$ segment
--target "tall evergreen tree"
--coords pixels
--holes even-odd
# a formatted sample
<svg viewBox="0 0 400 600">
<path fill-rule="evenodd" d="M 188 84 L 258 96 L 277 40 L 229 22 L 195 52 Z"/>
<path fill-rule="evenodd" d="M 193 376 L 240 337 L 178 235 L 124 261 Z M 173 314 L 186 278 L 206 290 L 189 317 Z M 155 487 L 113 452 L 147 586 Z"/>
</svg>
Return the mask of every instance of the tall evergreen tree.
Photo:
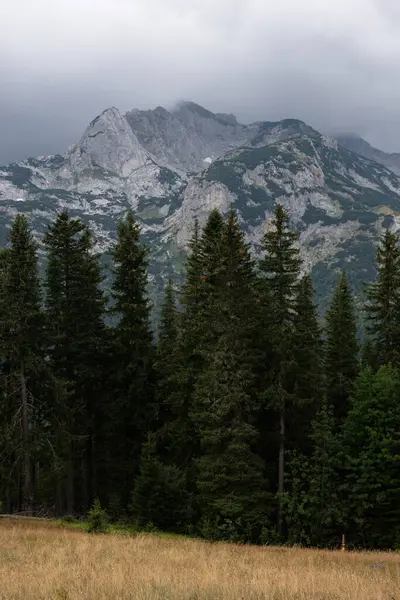
<svg viewBox="0 0 400 600">
<path fill-rule="evenodd" d="M 285 452 L 286 424 L 287 408 L 294 401 L 293 378 L 294 365 L 293 346 L 294 322 L 296 312 L 296 295 L 301 263 L 299 251 L 295 244 L 298 239 L 298 234 L 290 230 L 289 217 L 281 205 L 277 204 L 271 226 L 264 235 L 262 242 L 264 256 L 261 262 L 260 267 L 265 279 L 264 284 L 268 301 L 264 311 L 264 320 L 273 348 L 272 360 L 270 365 L 267 395 L 270 404 L 276 408 L 279 414 L 279 441 L 278 486 L 279 505 L 278 524 L 279 532 L 282 533 L 284 478 L 285 467 L 284 460 Z"/>
<path fill-rule="evenodd" d="M 397 363 L 400 358 L 399 352 L 400 342 L 400 252 L 398 235 L 386 229 L 377 247 L 376 259 L 378 271 L 377 281 L 367 287 L 367 302 L 365 309 L 369 323 L 368 327 L 376 358 L 379 364 L 384 364 L 390 362 Z"/>
<path fill-rule="evenodd" d="M 400 480 L 398 467 L 400 452 L 400 372 L 390 365 L 381 367 L 376 374 L 368 367 L 362 370 L 354 386 L 351 407 L 343 429 L 343 459 L 345 476 L 342 485 L 342 497 L 346 508 L 348 527 L 348 539 L 356 545 L 372 548 L 394 548 L 398 546 L 400 538 L 399 514 L 400 510 Z"/>
<path fill-rule="evenodd" d="M 161 312 L 158 341 L 157 345 L 156 358 L 157 383 L 158 397 L 158 406 L 166 405 L 171 394 L 172 378 L 178 366 L 175 361 L 178 338 L 178 316 L 174 288 L 171 280 L 169 280 L 165 290 L 164 301 Z"/>
<path fill-rule="evenodd" d="M 155 402 L 155 381 L 154 364 L 155 352 L 150 324 L 150 306 L 147 290 L 148 281 L 147 277 L 148 251 L 140 242 L 140 227 L 130 211 L 125 218 L 119 223 L 117 232 L 118 238 L 112 252 L 114 267 L 114 281 L 112 287 L 112 297 L 113 301 L 112 314 L 118 319 L 114 332 L 114 397 L 110 411 L 110 438 L 109 442 L 112 446 L 111 465 L 113 472 L 114 492 L 120 496 L 123 504 L 127 505 L 133 485 L 134 479 L 138 472 L 141 447 L 148 431 L 155 427 L 157 416 L 157 408 Z"/>
<path fill-rule="evenodd" d="M 148 441 L 143 444 L 139 473 L 136 479 L 130 507 L 132 515 L 139 524 L 146 526 L 151 524 L 162 529 L 171 531 L 185 531 L 190 513 L 190 503 L 186 488 L 185 474 L 173 464 L 167 464 L 161 460 L 157 453 L 155 441 L 151 436 Z"/>
<path fill-rule="evenodd" d="M 339 477 L 338 464 L 340 449 L 340 438 L 335 432 L 335 423 L 331 409 L 327 406 L 326 401 L 322 400 L 319 412 L 313 422 L 310 437 L 313 449 L 312 453 L 309 457 L 296 453 L 290 462 L 290 489 L 287 494 L 286 517 L 288 525 L 288 538 L 291 543 L 299 543 L 315 546 L 324 545 L 331 546 L 336 544 L 342 531 L 341 527 L 343 522 L 342 506 L 339 495 L 339 489 L 341 482 Z"/>
<path fill-rule="evenodd" d="M 342 424 L 347 414 L 349 407 L 349 401 L 354 381 L 358 373 L 359 366 L 358 361 L 358 345 L 353 298 L 344 272 L 342 272 L 339 282 L 334 291 L 332 300 L 326 315 L 326 362 L 325 366 L 327 395 L 328 402 L 333 408 L 333 413 L 337 424 Z"/>
<path fill-rule="evenodd" d="M 66 509 L 71 515 L 79 506 L 88 507 L 96 491 L 96 421 L 103 392 L 107 361 L 107 335 L 104 323 L 105 298 L 100 286 L 102 279 L 97 255 L 93 253 L 94 244 L 90 231 L 80 220 L 70 218 L 67 211 L 63 211 L 49 228 L 44 238 L 48 259 L 46 275 L 46 301 L 48 332 L 50 343 L 49 354 L 55 380 L 55 402 L 53 417 L 56 424 L 54 444 L 58 461 L 63 465 L 62 472 L 65 476 Z M 62 502 L 62 481 L 58 481 L 58 503 Z"/>
<path fill-rule="evenodd" d="M 40 408 L 36 406 L 40 399 L 35 396 L 35 376 L 44 365 L 43 332 L 43 314 L 41 310 L 41 295 L 38 271 L 37 246 L 30 231 L 27 218 L 18 214 L 13 223 L 10 234 L 11 247 L 7 254 L 2 271 L 2 313 L 0 318 L 1 336 L 0 344 L 3 361 L 7 363 L 7 369 L 9 378 L 6 394 L 12 394 L 15 399 L 12 419 L 20 425 L 20 434 L 17 438 L 19 447 L 17 454 L 21 469 L 22 490 L 22 509 L 30 511 L 33 505 L 34 494 L 32 456 L 34 443 L 33 434 L 35 422 L 35 413 Z"/>
<path fill-rule="evenodd" d="M 209 321 L 216 339 L 215 343 L 208 347 L 205 356 L 205 367 L 196 384 L 193 407 L 193 418 L 199 431 L 202 453 L 197 462 L 198 467 L 197 480 L 203 517 L 214 524 L 221 537 L 225 537 L 227 533 L 237 539 L 250 540 L 258 536 L 267 511 L 262 459 L 254 451 L 258 435 L 254 425 L 257 406 L 254 385 L 254 374 L 257 361 L 254 345 L 255 322 L 252 311 L 254 306 L 256 279 L 253 262 L 238 223 L 236 213 L 230 212 L 221 242 L 220 263 L 214 268 L 213 309 L 213 319 Z"/>
<path fill-rule="evenodd" d="M 177 349 L 179 326 L 179 314 L 177 309 L 174 288 L 171 280 L 169 280 L 166 287 L 162 306 L 155 359 L 155 369 L 157 377 L 157 402 L 158 410 L 156 444 L 158 451 L 158 457 L 168 460 L 173 454 L 171 444 L 172 431 L 176 425 L 176 414 L 170 402 L 175 392 L 176 374 L 180 366 Z M 150 456 L 147 447 L 146 454 Z"/>
<path fill-rule="evenodd" d="M 194 389 L 197 381 L 204 369 L 206 350 L 213 341 L 214 335 L 210 318 L 214 301 L 217 272 L 219 268 L 222 236 L 225 221 L 217 210 L 212 210 L 201 233 L 196 221 L 186 266 L 186 278 L 182 288 L 181 301 L 183 312 L 180 316 L 178 341 L 175 358 L 177 369 L 172 381 L 174 389 L 169 399 L 169 405 L 174 417 L 170 430 L 170 447 L 176 466 L 186 469 L 189 480 L 189 488 L 193 490 L 194 484 L 193 463 L 192 459 L 198 451 L 198 438 L 190 414 Z"/>
<path fill-rule="evenodd" d="M 288 408 L 288 443 L 291 448 L 296 448 L 306 453 L 311 450 L 310 436 L 311 432 L 311 424 L 320 408 L 323 395 L 323 355 L 322 332 L 318 320 L 317 309 L 313 302 L 314 292 L 310 276 L 306 275 L 300 279 L 296 297 L 293 340 L 294 374 L 295 375 L 294 390 L 295 402 Z"/>
</svg>

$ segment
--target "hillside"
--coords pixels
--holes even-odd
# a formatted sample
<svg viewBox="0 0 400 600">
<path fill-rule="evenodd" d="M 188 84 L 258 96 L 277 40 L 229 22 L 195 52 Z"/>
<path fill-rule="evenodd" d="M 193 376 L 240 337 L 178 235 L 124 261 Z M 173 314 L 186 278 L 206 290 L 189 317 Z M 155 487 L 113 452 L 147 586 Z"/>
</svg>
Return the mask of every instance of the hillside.
<svg viewBox="0 0 400 600">
<path fill-rule="evenodd" d="M 98 251 L 105 251 L 114 238 L 116 223 L 129 208 L 133 208 L 143 227 L 143 236 L 151 251 L 150 272 L 155 296 L 168 275 L 179 277 L 194 216 L 202 222 L 214 205 L 225 213 L 232 206 L 238 210 L 244 229 L 256 252 L 264 228 L 275 202 L 279 201 L 289 211 L 293 225 L 300 231 L 300 244 L 306 267 L 313 275 L 319 298 L 323 300 L 330 290 L 339 269 L 346 268 L 356 290 L 361 291 L 361 282 L 370 280 L 374 273 L 372 263 L 376 239 L 383 227 L 397 227 L 397 216 L 400 210 L 400 179 L 391 169 L 339 145 L 335 139 L 326 137 L 300 121 L 289 119 L 277 123 L 261 122 L 248 125 L 240 125 L 233 115 L 214 114 L 193 103 L 184 103 L 171 113 L 160 107 L 152 111 L 130 111 L 125 117 L 115 108 L 109 108 L 91 122 L 79 141 L 63 155 L 33 158 L 0 168 L 0 244 L 5 245 L 11 221 L 17 212 L 28 213 L 35 233 L 39 239 L 57 212 L 66 206 L 72 215 L 80 217 L 92 227 L 96 235 Z"/>
</svg>

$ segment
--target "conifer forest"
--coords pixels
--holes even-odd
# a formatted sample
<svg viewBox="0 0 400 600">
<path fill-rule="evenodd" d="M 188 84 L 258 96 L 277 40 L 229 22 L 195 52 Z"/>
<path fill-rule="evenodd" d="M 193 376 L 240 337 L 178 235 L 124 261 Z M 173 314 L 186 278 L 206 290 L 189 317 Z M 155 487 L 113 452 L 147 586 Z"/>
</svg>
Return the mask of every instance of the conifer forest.
<svg viewBox="0 0 400 600">
<path fill-rule="evenodd" d="M 164 291 L 161 314 L 154 331 L 147 275 L 148 249 L 142 244 L 140 227 L 131 212 L 118 224 L 117 242 L 111 250 L 112 268 L 110 287 L 104 285 L 105 276 L 90 228 L 64 211 L 47 230 L 39 249 L 24 215 L 15 216 L 7 246 L 0 253 L 0 507 L 3 513 L 84 517 L 97 498 L 111 519 L 209 539 L 262 544 L 299 544 L 307 546 L 337 547 L 343 533 L 351 548 L 400 548 L 400 248 L 397 234 L 385 229 L 376 250 L 377 277 L 361 298 L 353 297 L 345 272 L 339 273 L 329 307 L 322 316 L 315 303 L 312 281 L 304 271 L 294 231 L 283 208 L 278 204 L 262 240 L 260 260 L 253 257 L 234 210 L 225 217 L 213 209 L 203 229 L 194 221 L 182 286 L 169 282 Z"/>
</svg>

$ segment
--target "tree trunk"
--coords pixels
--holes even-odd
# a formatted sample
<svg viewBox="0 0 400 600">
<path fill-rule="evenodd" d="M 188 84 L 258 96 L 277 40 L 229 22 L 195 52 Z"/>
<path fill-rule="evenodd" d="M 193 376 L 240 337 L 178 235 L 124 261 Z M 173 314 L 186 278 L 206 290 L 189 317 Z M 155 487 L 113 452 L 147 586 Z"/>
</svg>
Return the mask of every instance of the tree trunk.
<svg viewBox="0 0 400 600">
<path fill-rule="evenodd" d="M 21 359 L 20 370 L 20 380 L 21 392 L 22 414 L 23 452 L 23 461 L 22 468 L 23 472 L 22 483 L 22 507 L 25 512 L 32 512 L 32 491 L 31 468 L 31 461 L 29 443 L 29 412 L 27 390 L 24 363 Z"/>
<path fill-rule="evenodd" d="M 282 535 L 283 527 L 283 503 L 284 481 L 284 461 L 285 439 L 285 411 L 284 406 L 280 412 L 280 439 L 279 454 L 278 477 L 278 488 L 279 500 L 278 523 L 278 531 L 280 535 Z"/>
<path fill-rule="evenodd" d="M 81 502 L 84 514 L 88 509 L 88 503 L 89 503 L 88 499 L 89 495 L 88 488 L 88 462 L 89 464 L 87 448 L 85 449 L 85 453 L 81 461 L 82 486 L 82 491 Z"/>
<path fill-rule="evenodd" d="M 97 454 L 96 441 L 96 437 L 93 431 L 91 436 L 90 455 L 90 463 L 91 469 L 90 467 L 91 479 L 91 500 L 97 497 L 97 459 L 96 452 Z"/>
<path fill-rule="evenodd" d="M 73 453 L 72 442 L 70 442 L 69 455 L 67 461 L 67 478 L 66 487 L 67 513 L 70 515 L 74 515 L 74 472 Z"/>
</svg>

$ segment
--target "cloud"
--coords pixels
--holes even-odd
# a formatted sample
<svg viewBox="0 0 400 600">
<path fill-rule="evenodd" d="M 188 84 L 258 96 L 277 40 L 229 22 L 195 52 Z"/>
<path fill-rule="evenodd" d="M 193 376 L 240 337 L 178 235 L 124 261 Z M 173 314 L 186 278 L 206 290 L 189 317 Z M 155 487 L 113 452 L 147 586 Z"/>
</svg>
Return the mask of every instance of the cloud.
<svg viewBox="0 0 400 600">
<path fill-rule="evenodd" d="M 353 130 L 386 148 L 400 148 L 400 81 L 396 75 L 400 58 L 400 8 L 397 0 L 246 0 L 63 0 L 9 0 L 0 22 L 0 163 L 27 155 L 61 151 L 77 139 L 89 120 L 109 105 L 117 105 L 123 110 L 173 104 L 181 98 L 191 99 L 213 110 L 236 113 L 242 120 L 267 119 L 273 120 L 289 116 L 298 117 L 325 131 Z"/>
</svg>

